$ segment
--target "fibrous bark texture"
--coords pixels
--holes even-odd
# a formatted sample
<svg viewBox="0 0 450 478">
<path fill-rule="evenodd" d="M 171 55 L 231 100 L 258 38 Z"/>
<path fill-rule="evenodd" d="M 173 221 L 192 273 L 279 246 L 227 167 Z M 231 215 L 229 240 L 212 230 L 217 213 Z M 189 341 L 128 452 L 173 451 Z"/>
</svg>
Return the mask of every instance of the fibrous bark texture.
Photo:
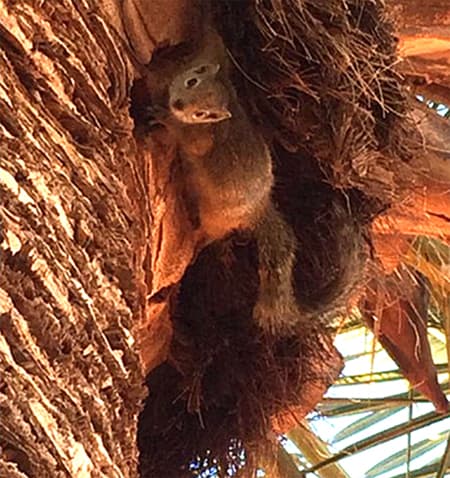
<svg viewBox="0 0 450 478">
<path fill-rule="evenodd" d="M 434 83 L 449 88 L 450 84 L 450 8 L 447 0 L 439 0 L 425 3 L 418 0 L 387 1 L 388 8 L 396 24 L 396 28 L 400 38 L 399 50 L 401 57 L 405 60 L 402 66 L 405 73 L 415 76 L 421 77 L 426 84 Z"/>
<path fill-rule="evenodd" d="M 136 477 L 136 419 L 143 393 L 141 371 L 133 335 L 134 325 L 142 317 L 145 291 L 142 267 L 146 228 L 145 197 L 131 154 L 133 146 L 127 100 L 132 72 L 120 39 L 96 1 L 54 2 L 0 1 L 0 473 L 1 477 Z"/>
</svg>

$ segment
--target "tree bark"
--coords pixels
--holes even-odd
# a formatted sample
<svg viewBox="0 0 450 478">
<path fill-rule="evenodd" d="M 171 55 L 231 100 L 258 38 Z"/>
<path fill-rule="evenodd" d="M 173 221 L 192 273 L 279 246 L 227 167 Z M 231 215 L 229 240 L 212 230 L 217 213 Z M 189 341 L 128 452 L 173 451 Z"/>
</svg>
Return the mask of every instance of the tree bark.
<svg viewBox="0 0 450 478">
<path fill-rule="evenodd" d="M 446 87 L 450 87 L 450 8 L 447 0 L 439 0 L 424 3 L 419 0 L 403 0 L 399 1 L 389 0 L 387 4 L 396 23 L 399 40 L 399 48 L 400 56 L 405 60 L 403 67 L 405 73 L 422 78 L 422 84 L 439 84 Z"/>
<path fill-rule="evenodd" d="M 144 393 L 141 368 L 136 350 L 135 328 L 144 316 L 146 287 L 143 267 L 148 227 L 147 195 L 133 154 L 132 125 L 128 112 L 128 92 L 134 74 L 122 39 L 112 27 L 113 20 L 94 1 L 40 2 L 2 1 L 0 5 L 0 259 L 0 477 L 136 477 L 136 420 Z"/>
<path fill-rule="evenodd" d="M 386 272 L 390 273 L 397 267 L 408 248 L 408 243 L 410 239 L 418 235 L 434 237 L 448 243 L 450 236 L 450 196 L 448 192 L 450 183 L 450 150 L 448 146 L 448 138 L 450 138 L 450 126 L 448 120 L 440 117 L 433 111 L 416 101 L 412 114 L 423 137 L 423 146 L 405 168 L 405 172 L 410 169 L 416 172 L 416 181 L 412 184 L 404 198 L 400 201 L 393 204 L 390 209 L 376 218 L 372 225 L 375 251 Z"/>
<path fill-rule="evenodd" d="M 416 235 L 428 235 L 448 241 L 450 234 L 450 198 L 448 191 L 450 180 L 450 127 L 448 121 L 439 117 L 432 111 L 417 102 L 413 109 L 413 116 L 422 134 L 424 147 L 415 157 L 409 166 L 414 170 L 421 171 L 420 180 L 413 186 L 405 199 L 376 220 L 373 226 L 373 231 L 377 236 L 378 250 L 383 259 L 393 264 L 398 263 L 402 249 L 401 244 L 406 238 Z M 426 5 L 420 1 L 408 0 L 396 1 L 390 0 L 387 4 L 395 24 L 397 34 L 399 38 L 399 54 L 402 61 L 402 69 L 414 86 L 414 93 L 423 95 L 428 99 L 450 106 L 450 6 L 446 0 L 438 0 Z M 381 243 L 389 239 L 390 247 L 383 247 Z M 393 258 L 396 249 L 397 257 Z M 393 247 L 394 243 L 401 245 Z"/>
<path fill-rule="evenodd" d="M 419 1 L 413 1 L 403 0 L 399 2 L 390 0 L 387 5 L 396 24 L 396 32 L 399 38 L 399 56 L 402 61 L 401 68 L 411 86 L 414 94 L 422 95 L 426 99 L 449 106 L 450 104 L 450 6 L 446 0 L 440 0 L 425 4 Z M 447 159 L 449 158 L 447 141 Z M 447 160 L 447 169 L 449 168 Z M 438 225 L 430 225 L 434 227 Z"/>
</svg>

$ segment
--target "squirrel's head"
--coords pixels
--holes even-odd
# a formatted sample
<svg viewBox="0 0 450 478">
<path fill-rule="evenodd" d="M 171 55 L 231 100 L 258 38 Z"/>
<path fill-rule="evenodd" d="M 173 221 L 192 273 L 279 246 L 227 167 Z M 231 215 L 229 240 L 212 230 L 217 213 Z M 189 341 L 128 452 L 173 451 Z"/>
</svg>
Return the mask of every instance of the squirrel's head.
<svg viewBox="0 0 450 478">
<path fill-rule="evenodd" d="M 218 76 L 220 65 L 211 63 L 204 63 L 189 69 L 174 78 L 169 88 L 169 107 L 173 115 L 182 122 L 195 124 L 202 123 L 216 123 L 232 117 L 229 108 L 230 93 L 224 84 Z"/>
</svg>

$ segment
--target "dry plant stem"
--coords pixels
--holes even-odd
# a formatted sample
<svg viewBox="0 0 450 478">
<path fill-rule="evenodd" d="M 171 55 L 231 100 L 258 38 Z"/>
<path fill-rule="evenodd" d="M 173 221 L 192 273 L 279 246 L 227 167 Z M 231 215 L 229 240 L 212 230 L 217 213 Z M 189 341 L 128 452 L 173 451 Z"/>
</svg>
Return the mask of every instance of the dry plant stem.
<svg viewBox="0 0 450 478">
<path fill-rule="evenodd" d="M 412 192 L 400 203 L 393 206 L 385 213 L 377 218 L 374 222 L 372 228 L 375 235 L 385 236 L 396 235 L 400 237 L 412 237 L 416 235 L 425 235 L 438 238 L 447 241 L 450 236 L 450 208 L 448 193 L 440 186 L 434 190 L 431 188 L 426 188 Z"/>
<path fill-rule="evenodd" d="M 394 17 L 400 41 L 399 48 L 400 56 L 405 59 L 401 69 L 414 77 L 422 77 L 425 83 L 438 83 L 442 85 L 450 86 L 450 76 L 448 67 L 450 59 L 450 35 L 449 31 L 450 21 L 448 2 L 444 0 L 439 0 L 425 4 L 417 0 L 405 0 L 399 1 L 389 0 L 386 5 Z"/>
<path fill-rule="evenodd" d="M 202 0 L 152 0 L 151 2 L 135 0 L 125 0 L 122 2 L 123 20 L 128 38 L 137 60 L 143 65 L 148 64 L 152 57 L 153 51 L 161 46 L 176 45 L 186 40 L 194 31 L 198 30 L 200 22 L 199 15 L 200 11 L 199 6 Z"/>
<path fill-rule="evenodd" d="M 403 166 L 405 173 L 415 178 L 412 188 L 400 202 L 394 204 L 387 212 L 376 219 L 373 225 L 373 230 L 376 235 L 388 235 L 397 234 L 401 236 L 427 235 L 445 240 L 450 239 L 450 148 L 448 138 L 450 138 L 450 123 L 425 106 L 416 103 L 412 113 L 423 139 L 423 148 L 419 149 L 408 164 Z"/>
</svg>

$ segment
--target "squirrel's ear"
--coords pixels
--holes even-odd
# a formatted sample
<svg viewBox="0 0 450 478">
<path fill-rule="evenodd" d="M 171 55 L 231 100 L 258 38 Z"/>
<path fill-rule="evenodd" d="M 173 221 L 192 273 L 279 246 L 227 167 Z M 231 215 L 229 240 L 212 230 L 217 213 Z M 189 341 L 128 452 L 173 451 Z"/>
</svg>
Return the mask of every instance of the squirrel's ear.
<svg viewBox="0 0 450 478">
<path fill-rule="evenodd" d="M 195 75 L 199 75 L 201 76 L 205 75 L 210 76 L 208 75 L 214 76 L 217 74 L 221 67 L 221 65 L 216 63 L 206 63 L 199 66 L 195 67 L 190 70 L 188 70 L 188 73 Z"/>
<path fill-rule="evenodd" d="M 214 75 L 216 75 L 219 71 L 221 67 L 221 65 L 219 64 L 212 64 L 210 65 L 211 69 L 211 73 Z"/>
</svg>

